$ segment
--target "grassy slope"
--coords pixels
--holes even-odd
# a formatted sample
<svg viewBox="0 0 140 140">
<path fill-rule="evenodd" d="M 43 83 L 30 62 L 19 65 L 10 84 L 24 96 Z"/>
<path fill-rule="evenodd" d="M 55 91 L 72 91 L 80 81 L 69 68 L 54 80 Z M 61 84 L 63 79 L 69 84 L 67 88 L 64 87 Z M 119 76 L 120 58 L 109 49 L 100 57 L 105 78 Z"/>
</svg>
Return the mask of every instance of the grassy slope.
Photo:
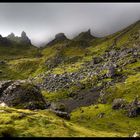
<svg viewBox="0 0 140 140">
<path fill-rule="evenodd" d="M 30 137 L 36 136 L 37 137 L 69 137 L 73 136 L 77 137 L 87 137 L 96 136 L 94 137 L 101 136 L 108 136 L 109 133 L 111 135 L 109 136 L 122 135 L 119 133 L 113 133 L 103 132 L 99 130 L 90 130 L 85 127 L 81 126 L 78 124 L 73 123 L 69 121 L 64 120 L 56 116 L 52 113 L 48 111 L 44 110 L 45 111 L 34 111 L 17 109 L 5 107 L 1 107 L 0 109 L 1 113 L 0 118 L 0 136 L 9 136 Z"/>
<path fill-rule="evenodd" d="M 95 110 L 95 106 L 85 107 L 81 108 L 85 111 L 82 114 L 80 108 L 72 112 L 72 122 L 87 128 L 91 131 L 99 130 L 103 133 L 109 133 L 105 136 L 111 136 L 111 132 L 112 133 L 117 135 L 112 135 L 113 136 L 128 136 L 133 134 L 137 131 L 138 132 L 140 131 L 139 127 L 140 123 L 140 117 L 134 118 L 129 118 L 125 116 L 125 112 L 121 110 L 117 111 L 113 111 L 111 108 L 111 102 L 112 102 L 114 98 L 123 98 L 127 100 L 127 101 L 131 101 L 136 97 L 134 96 L 139 95 L 140 88 L 140 73 L 139 71 L 135 71 L 134 69 L 139 67 L 140 66 L 140 62 L 139 61 L 132 64 L 129 64 L 125 66 L 125 70 L 123 72 L 124 76 L 125 75 L 129 77 L 124 81 L 126 82 L 119 83 L 111 87 L 106 90 L 107 96 L 104 98 L 107 98 L 108 104 L 98 104 L 99 108 Z M 136 42 L 135 40 L 131 40 L 131 34 L 136 32 L 140 28 L 140 24 L 139 23 L 137 24 L 133 24 L 135 25 L 129 27 L 124 30 L 118 32 L 105 38 L 99 39 L 92 43 L 90 47 L 82 49 L 88 53 L 86 55 L 82 53 L 81 52 L 82 58 L 80 61 L 75 63 L 75 64 L 80 63 L 84 63 L 85 61 L 89 61 L 91 60 L 93 56 L 99 56 L 105 52 L 114 42 L 114 39 L 120 35 L 122 34 L 124 35 L 120 36 L 117 42 L 117 48 L 124 47 L 133 47 L 133 43 L 137 43 Z M 61 98 L 60 96 L 66 97 L 65 96 L 65 92 L 62 94 L 58 93 L 54 94 L 46 94 L 47 99 L 57 98 Z M 62 66 L 60 70 L 60 68 L 58 67 L 54 69 L 56 74 L 57 73 L 62 73 L 65 71 L 69 72 L 69 69 L 64 70 Z M 104 112 L 105 116 L 103 118 L 99 118 L 98 119 L 97 114 Z M 75 54 L 75 50 L 74 49 L 72 53 L 72 49 L 67 49 L 67 54 Z M 124 60 L 122 60 L 122 64 Z M 124 31 L 129 30 L 126 32 Z M 69 65 L 72 66 L 72 64 Z M 78 54 L 79 56 L 79 51 Z"/>
<path fill-rule="evenodd" d="M 0 134 L 4 133 L 12 133 L 8 132 L 13 130 L 12 135 L 19 136 L 127 136 L 132 134 L 136 131 L 140 131 L 139 127 L 140 123 L 140 117 L 134 118 L 129 118 L 125 116 L 125 112 L 121 110 L 117 111 L 113 111 L 110 104 L 114 98 L 120 97 L 124 98 L 129 101 L 133 100 L 133 98 L 138 94 L 139 96 L 140 86 L 140 75 L 139 71 L 134 71 L 134 69 L 140 66 L 139 61 L 130 65 L 126 65 L 126 69 L 124 72 L 128 77 L 125 82 L 116 84 L 115 86 L 111 87 L 106 90 L 108 93 L 106 97 L 109 104 L 99 104 L 97 109 L 95 109 L 95 106 L 83 107 L 84 112 L 82 113 L 80 108 L 72 112 L 72 117 L 71 121 L 65 121 L 57 117 L 53 114 L 47 111 L 40 111 L 36 112 L 23 110 L 19 110 L 8 108 L 3 110 L 9 110 L 13 113 L 0 113 L 3 115 L 0 116 L 1 124 Z M 4 73 L 0 73 L 0 79 L 25 79 L 31 76 L 35 76 L 47 70 L 47 66 L 44 65 L 45 61 L 53 57 L 57 54 L 61 52 L 65 58 L 69 58 L 77 56 L 82 57 L 73 63 L 68 63 L 60 64 L 55 68 L 51 72 L 60 74 L 66 72 L 70 72 L 77 71 L 81 68 L 83 63 L 91 60 L 93 56 L 99 56 L 102 54 L 113 44 L 115 37 L 124 32 L 124 29 L 112 35 L 99 39 L 99 38 L 90 43 L 90 47 L 86 48 L 81 48 L 77 47 L 75 52 L 75 46 L 65 47 L 65 44 L 57 44 L 53 46 L 41 50 L 42 56 L 43 57 L 35 58 L 41 52 L 33 48 L 25 50 L 25 48 L 19 48 L 15 47 L 10 51 L 6 51 L 9 49 L 0 46 L 0 60 L 6 60 L 7 64 L 0 65 L 0 69 Z M 119 38 L 117 43 L 117 47 L 119 48 L 126 45 L 129 47 L 133 47 L 132 45 L 135 41 L 130 41 L 131 36 L 130 34 L 136 31 L 140 28 L 140 24 L 136 24 L 132 29 Z M 48 99 L 55 99 L 63 97 L 68 93 L 64 91 L 64 92 L 52 94 L 49 93 L 45 95 Z M 31 114 L 36 113 L 32 115 L 27 115 L 21 119 L 18 111 Z M 98 118 L 97 115 L 103 112 L 106 114 L 103 118 Z"/>
<path fill-rule="evenodd" d="M 0 46 L 0 60 L 7 62 L 4 64 L 0 64 L 0 69 L 1 73 L 0 74 L 0 78 L 1 80 L 12 79 L 24 79 L 28 78 L 28 74 L 29 75 L 37 69 L 37 67 L 39 59 L 37 58 L 40 53 L 38 49 L 36 47 L 30 46 L 14 46 L 8 47 L 4 46 Z"/>
<path fill-rule="evenodd" d="M 91 130 L 95 129 L 98 130 L 102 131 L 106 130 L 106 132 L 121 133 L 122 136 L 127 136 L 131 135 L 131 136 L 136 132 L 140 132 L 140 126 L 139 128 L 140 122 L 140 117 L 132 118 L 128 118 L 123 110 L 112 110 L 111 108 L 111 104 L 114 98 L 123 98 L 127 100 L 129 102 L 133 100 L 136 96 L 136 95 L 140 95 L 139 90 L 140 92 L 140 71 L 134 71 L 134 69 L 138 68 L 140 65 L 140 61 L 139 61 L 132 64 L 129 64 L 125 66 L 125 70 L 122 72 L 128 76 L 126 80 L 124 82 L 118 83 L 113 86 L 110 87 L 105 91 L 107 96 L 103 97 L 107 99 L 107 104 L 100 104 L 93 106 L 79 108 L 72 112 L 72 122 L 80 124 L 80 125 L 90 129 Z M 129 45 L 126 47 L 133 47 L 132 45 L 135 41 L 132 40 L 131 43 L 129 40 L 131 36 L 130 34 L 133 33 L 139 29 L 140 29 L 140 24 L 136 24 L 132 29 L 122 36 L 119 39 L 117 43 L 117 47 L 125 46 L 125 44 L 129 42 Z M 101 54 L 107 46 L 102 44 L 97 46 L 94 48 L 90 47 L 89 49 L 93 52 L 96 52 L 95 55 Z M 101 113 L 105 113 L 104 117 L 102 118 L 96 117 Z M 101 51 L 97 51 L 99 50 L 95 48 L 98 47 L 96 48 L 102 47 Z M 94 107 L 98 105 L 98 108 Z"/>
</svg>

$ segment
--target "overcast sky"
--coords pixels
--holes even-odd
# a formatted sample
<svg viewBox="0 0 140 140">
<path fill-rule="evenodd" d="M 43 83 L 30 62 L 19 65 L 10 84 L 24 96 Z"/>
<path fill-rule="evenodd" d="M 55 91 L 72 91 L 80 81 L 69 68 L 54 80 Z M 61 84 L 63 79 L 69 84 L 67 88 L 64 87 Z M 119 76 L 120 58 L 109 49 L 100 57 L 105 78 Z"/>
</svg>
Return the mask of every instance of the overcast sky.
<svg viewBox="0 0 140 140">
<path fill-rule="evenodd" d="M 16 36 L 20 36 L 21 32 L 24 30 L 27 34 L 31 40 L 33 44 L 37 45 L 45 41 L 46 42 L 54 38 L 55 34 L 60 32 L 64 32 L 68 38 L 71 38 L 79 33 L 79 32 L 88 30 L 90 28 L 93 35 L 100 36 L 104 36 L 115 32 L 127 26 L 140 19 L 140 3 L 83 3 L 0 3 L 0 33 L 2 36 L 6 36 L 12 32 L 14 32 Z"/>
</svg>

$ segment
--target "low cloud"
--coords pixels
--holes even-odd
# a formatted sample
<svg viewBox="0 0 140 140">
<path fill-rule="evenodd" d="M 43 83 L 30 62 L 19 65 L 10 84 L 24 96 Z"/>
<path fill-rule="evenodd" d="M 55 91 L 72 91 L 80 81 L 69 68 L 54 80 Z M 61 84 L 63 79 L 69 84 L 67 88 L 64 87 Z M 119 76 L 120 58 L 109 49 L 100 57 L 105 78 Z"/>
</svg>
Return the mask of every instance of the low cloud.
<svg viewBox="0 0 140 140">
<path fill-rule="evenodd" d="M 12 32 L 18 35 L 24 30 L 35 45 L 43 44 L 43 42 L 47 42 L 53 38 L 57 33 L 62 32 L 66 34 L 68 38 L 72 38 L 80 32 L 88 30 L 90 28 L 93 34 L 97 36 L 104 36 L 115 32 L 122 29 L 140 19 L 140 3 L 0 3 L 0 12 L 1 26 L 0 35 L 6 36 Z"/>
</svg>

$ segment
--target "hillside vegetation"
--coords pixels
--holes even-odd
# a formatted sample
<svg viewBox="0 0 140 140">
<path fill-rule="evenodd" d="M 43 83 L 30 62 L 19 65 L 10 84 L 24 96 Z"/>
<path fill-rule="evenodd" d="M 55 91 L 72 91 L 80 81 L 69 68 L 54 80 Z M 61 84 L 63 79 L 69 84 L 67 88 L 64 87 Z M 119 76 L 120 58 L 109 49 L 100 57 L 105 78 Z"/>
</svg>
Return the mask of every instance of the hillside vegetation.
<svg viewBox="0 0 140 140">
<path fill-rule="evenodd" d="M 134 134 L 140 136 L 140 73 L 140 21 L 135 23 L 124 29 L 106 37 L 98 38 L 91 35 L 90 30 L 81 33 L 70 41 L 63 33 L 57 34 L 53 40 L 42 48 L 38 48 L 32 45 L 27 36 L 23 33 L 24 37 L 18 38 L 10 35 L 10 41 L 15 41 L 10 47 L 4 44 L 0 44 L 0 80 L 3 81 L 12 80 L 12 82 L 1 83 L 0 91 L 1 91 L 0 101 L 3 102 L 4 100 L 9 101 L 11 106 L 1 107 L 0 110 L 1 114 L 0 119 L 0 136 L 28 136 L 51 137 L 122 137 L 132 137 Z M 46 109 L 36 108 L 35 110 L 34 102 L 27 108 L 18 109 L 15 105 L 18 101 L 13 100 L 14 96 L 7 100 L 5 93 L 9 95 L 13 94 L 13 90 L 15 94 L 28 91 L 36 94 L 38 93 L 44 95 L 39 97 L 47 102 Z M 12 83 L 16 80 L 27 81 L 37 87 L 28 87 L 28 84 L 25 86 L 28 90 L 15 92 L 15 89 L 22 83 Z M 18 43 L 24 38 L 24 43 Z M 10 86 L 15 88 L 11 90 Z"/>
</svg>

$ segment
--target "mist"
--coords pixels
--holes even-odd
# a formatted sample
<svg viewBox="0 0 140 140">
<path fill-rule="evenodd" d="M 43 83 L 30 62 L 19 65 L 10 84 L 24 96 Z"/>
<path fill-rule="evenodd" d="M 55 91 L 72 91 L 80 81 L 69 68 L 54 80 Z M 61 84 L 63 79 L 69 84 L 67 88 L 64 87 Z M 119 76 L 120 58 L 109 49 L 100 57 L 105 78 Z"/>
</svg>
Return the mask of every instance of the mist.
<svg viewBox="0 0 140 140">
<path fill-rule="evenodd" d="M 38 46 L 44 43 L 48 42 L 54 38 L 55 34 L 62 32 L 70 39 L 71 39 L 78 34 L 83 31 L 90 29 L 93 35 L 100 37 L 108 35 L 120 30 L 126 27 L 140 19 L 140 3 L 0 3 L 0 18 L 1 24 L 0 29 L 0 33 L 2 36 L 6 36 L 12 32 L 17 36 L 20 36 L 21 32 L 25 31 L 27 35 L 31 40 L 34 45 Z"/>
</svg>

